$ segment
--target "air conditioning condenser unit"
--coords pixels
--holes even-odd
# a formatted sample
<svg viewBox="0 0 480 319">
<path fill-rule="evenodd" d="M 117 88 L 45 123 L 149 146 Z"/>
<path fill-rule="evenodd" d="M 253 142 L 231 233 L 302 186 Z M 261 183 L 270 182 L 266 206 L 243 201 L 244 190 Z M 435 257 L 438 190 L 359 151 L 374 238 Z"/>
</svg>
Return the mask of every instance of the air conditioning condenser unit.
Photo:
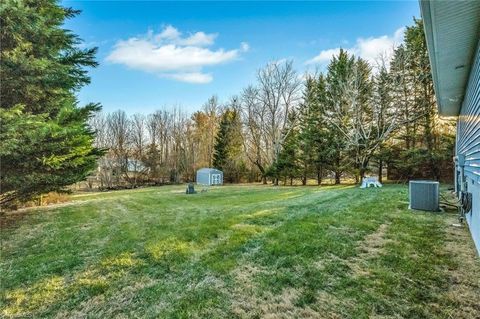
<svg viewBox="0 0 480 319">
<path fill-rule="evenodd" d="M 439 211 L 439 182 L 436 181 L 420 180 L 409 181 L 409 208 L 411 209 L 429 211 Z"/>
</svg>

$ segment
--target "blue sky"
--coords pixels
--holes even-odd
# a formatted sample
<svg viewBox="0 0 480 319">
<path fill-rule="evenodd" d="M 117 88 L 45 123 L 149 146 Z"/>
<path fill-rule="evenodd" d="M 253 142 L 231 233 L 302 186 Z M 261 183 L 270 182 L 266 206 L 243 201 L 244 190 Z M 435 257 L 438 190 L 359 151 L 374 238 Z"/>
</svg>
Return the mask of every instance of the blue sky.
<svg viewBox="0 0 480 319">
<path fill-rule="evenodd" d="M 218 95 L 221 101 L 225 101 L 249 84 L 254 83 L 256 70 L 272 60 L 292 59 L 297 70 L 302 75 L 305 71 L 324 68 L 332 54 L 342 47 L 371 61 L 381 53 L 385 53 L 401 41 L 402 27 L 411 24 L 413 16 L 420 17 L 418 1 L 328 2 L 233 2 L 92 1 L 63 1 L 64 5 L 83 10 L 80 15 L 66 23 L 66 27 L 83 37 L 86 46 L 96 46 L 100 49 L 97 58 L 100 64 L 98 68 L 91 70 L 92 83 L 79 92 L 80 103 L 101 102 L 106 112 L 122 109 L 129 113 L 149 113 L 155 110 L 176 105 L 188 112 L 196 111 L 212 95 Z"/>
</svg>

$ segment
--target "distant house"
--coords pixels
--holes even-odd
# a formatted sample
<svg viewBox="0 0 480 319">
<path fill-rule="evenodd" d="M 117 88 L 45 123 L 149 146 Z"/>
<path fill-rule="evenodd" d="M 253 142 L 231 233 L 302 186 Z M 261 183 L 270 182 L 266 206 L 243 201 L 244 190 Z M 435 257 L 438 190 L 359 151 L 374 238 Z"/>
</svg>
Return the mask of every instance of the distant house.
<svg viewBox="0 0 480 319">
<path fill-rule="evenodd" d="M 441 116 L 458 116 L 457 125 L 455 168 L 455 189 L 461 201 L 464 213 L 477 249 L 480 254 L 480 45 L 480 1 L 427 1 L 421 0 L 420 4 L 425 30 L 437 102 Z"/>
<path fill-rule="evenodd" d="M 217 169 L 213 168 L 202 168 L 197 171 L 196 178 L 196 183 L 202 185 L 222 185 L 223 183 L 223 172 Z"/>
<path fill-rule="evenodd" d="M 148 171 L 148 168 L 144 165 L 142 161 L 134 159 L 128 159 L 127 162 L 127 171 L 130 172 L 135 173 L 139 173 L 143 172 Z"/>
</svg>

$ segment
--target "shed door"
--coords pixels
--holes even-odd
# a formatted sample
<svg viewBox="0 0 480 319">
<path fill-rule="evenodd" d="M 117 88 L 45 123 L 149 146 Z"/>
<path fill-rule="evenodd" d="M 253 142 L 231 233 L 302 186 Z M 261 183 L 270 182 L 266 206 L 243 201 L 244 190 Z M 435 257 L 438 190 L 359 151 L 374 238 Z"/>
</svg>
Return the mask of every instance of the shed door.
<svg viewBox="0 0 480 319">
<path fill-rule="evenodd" d="M 220 174 L 212 174 L 212 185 L 216 185 L 220 184 Z"/>
</svg>

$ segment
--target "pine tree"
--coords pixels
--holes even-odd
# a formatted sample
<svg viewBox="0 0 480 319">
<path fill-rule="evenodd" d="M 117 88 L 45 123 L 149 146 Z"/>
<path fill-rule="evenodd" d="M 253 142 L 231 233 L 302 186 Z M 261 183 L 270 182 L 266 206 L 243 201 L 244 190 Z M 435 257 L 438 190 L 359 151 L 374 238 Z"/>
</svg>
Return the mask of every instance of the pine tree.
<svg viewBox="0 0 480 319">
<path fill-rule="evenodd" d="M 349 101 L 345 95 L 345 91 L 344 84 L 348 82 L 352 74 L 353 67 L 356 60 L 345 51 L 341 49 L 338 56 L 334 56 L 329 64 L 326 79 L 326 99 L 324 115 L 327 120 L 325 124 L 329 134 L 328 138 L 330 141 L 329 168 L 335 173 L 335 184 L 340 184 L 340 177 L 349 166 L 349 156 L 347 146 L 343 134 L 339 129 L 339 125 L 334 122 L 333 119 L 340 123 L 346 122 L 351 120 L 343 116 L 346 112 L 349 105 Z"/>
<path fill-rule="evenodd" d="M 94 132 L 88 127 L 87 122 L 94 112 L 100 109 L 100 104 L 89 104 L 83 107 L 79 107 L 74 93 L 90 81 L 85 67 L 94 67 L 98 64 L 94 60 L 96 49 L 79 49 L 80 39 L 69 30 L 61 29 L 64 21 L 77 15 L 79 11 L 59 6 L 55 0 L 32 1 L 21 1 L 5 0 L 0 6 L 0 23 L 2 27 L 0 33 L 1 50 L 0 55 L 0 75 L 2 82 L 0 89 L 0 118 L 1 122 L 0 137 L 2 144 L 0 151 L 0 159 L 2 167 L 0 176 L 1 182 L 0 205 L 11 205 L 17 200 L 27 200 L 38 195 L 52 191 L 61 191 L 66 186 L 84 179 L 94 168 L 97 159 L 103 152 L 93 147 Z"/>
<path fill-rule="evenodd" d="M 213 162 L 214 167 L 224 171 L 224 181 L 233 182 L 239 182 L 241 175 L 241 169 L 243 165 L 242 161 L 243 141 L 241 121 L 239 111 L 235 108 L 227 108 L 222 115 L 218 132 L 215 139 Z"/>
<path fill-rule="evenodd" d="M 436 103 L 422 19 L 414 19 L 414 24 L 406 28 L 404 36 L 404 43 L 395 50 L 391 65 L 390 74 L 393 82 L 392 91 L 397 109 L 402 121 L 402 128 L 395 137 L 396 143 L 392 143 L 386 158 L 389 163 L 389 173 L 394 172 L 392 178 L 403 179 L 414 178 L 432 178 L 439 179 L 442 171 L 453 155 L 454 135 L 454 123 L 449 120 L 439 118 Z"/>
<path fill-rule="evenodd" d="M 355 175 L 357 182 L 363 178 L 368 167 L 369 162 L 379 142 L 377 139 L 381 137 L 375 133 L 380 133 L 377 128 L 376 108 L 372 100 L 372 92 L 373 90 L 371 78 L 371 67 L 368 62 L 358 57 L 354 66 L 351 82 L 353 82 L 350 89 L 354 92 L 350 98 L 355 100 L 350 102 L 350 108 L 348 113 L 353 123 L 345 126 L 353 131 L 353 134 L 347 134 L 350 138 L 348 144 L 354 160 Z"/>
<path fill-rule="evenodd" d="M 313 145 L 312 148 L 315 154 L 313 160 L 314 162 L 317 180 L 317 184 L 320 185 L 322 181 L 323 170 L 331 163 L 336 152 L 333 144 L 335 140 L 331 135 L 329 124 L 326 112 L 327 104 L 326 79 L 321 73 L 315 82 L 316 89 L 315 90 L 315 99 L 316 101 L 313 105 L 314 107 L 311 112 L 311 137 Z"/>
<path fill-rule="evenodd" d="M 312 76 L 307 78 L 305 85 L 303 101 L 300 105 L 299 109 L 298 130 L 298 143 L 300 150 L 298 157 L 300 163 L 302 184 L 305 185 L 309 176 L 315 172 L 317 182 L 320 186 L 322 177 L 322 170 L 327 161 L 327 153 L 324 151 L 329 147 L 325 134 L 325 119 L 323 116 L 322 111 L 325 104 L 325 77 L 321 74 L 316 78 Z"/>
<path fill-rule="evenodd" d="M 284 134 L 285 134 L 285 138 L 282 144 L 282 147 L 277 159 L 271 166 L 269 169 L 269 175 L 275 179 L 276 181 L 283 178 L 285 184 L 287 184 L 287 179 L 289 179 L 291 186 L 293 183 L 293 179 L 297 177 L 304 167 L 299 165 L 300 155 L 302 150 L 299 144 L 299 130 L 296 124 L 297 122 L 297 115 L 295 111 L 292 111 L 289 115 Z"/>
<path fill-rule="evenodd" d="M 438 114 L 435 99 L 431 71 L 423 25 L 423 21 L 418 19 L 414 19 L 414 25 L 407 27 L 405 34 L 405 39 L 407 54 L 409 58 L 409 64 L 411 72 L 415 74 L 415 82 L 412 84 L 415 86 L 414 97 L 415 108 L 421 112 L 420 124 L 422 127 L 422 136 L 419 138 L 424 146 L 424 157 L 427 164 L 431 169 L 431 175 L 438 180 L 440 167 L 435 159 L 435 129 L 437 125 Z"/>
<path fill-rule="evenodd" d="M 374 79 L 373 98 L 373 102 L 376 107 L 376 112 L 378 132 L 383 132 L 393 117 L 397 121 L 399 120 L 397 114 L 393 114 L 397 111 L 394 107 L 393 101 L 394 101 L 392 92 L 393 86 L 392 76 L 388 71 L 386 65 L 381 65 L 378 73 Z M 388 154 L 386 150 L 387 141 L 384 141 L 378 145 L 378 148 L 375 152 L 374 157 L 377 161 L 379 183 L 382 182 L 382 175 L 384 162 L 387 158 Z"/>
</svg>

